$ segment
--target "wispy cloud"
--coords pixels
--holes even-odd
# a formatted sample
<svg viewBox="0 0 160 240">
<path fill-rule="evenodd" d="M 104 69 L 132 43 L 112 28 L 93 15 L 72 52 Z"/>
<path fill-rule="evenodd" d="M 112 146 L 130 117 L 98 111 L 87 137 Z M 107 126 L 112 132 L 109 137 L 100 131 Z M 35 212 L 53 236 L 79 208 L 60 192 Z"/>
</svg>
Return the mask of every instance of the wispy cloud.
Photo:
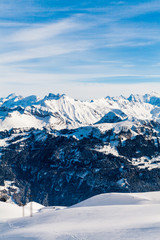
<svg viewBox="0 0 160 240">
<path fill-rule="evenodd" d="M 11 36 L 10 36 L 12 41 L 19 42 L 36 41 L 40 41 L 46 39 L 52 38 L 59 35 L 64 34 L 68 32 L 76 31 L 77 30 L 82 29 L 82 25 L 79 23 L 77 23 L 75 18 L 74 17 L 72 18 L 66 19 L 59 21 L 51 23 L 43 24 L 37 26 L 35 25 L 32 26 L 24 29 L 22 29 L 17 32 L 16 32 Z"/>
<path fill-rule="evenodd" d="M 116 21 L 122 19 L 134 18 L 134 17 L 146 14 L 160 12 L 160 0 L 153 0 L 155 1 L 136 2 L 138 1 L 127 2 L 129 1 L 121 2 L 122 1 L 115 3 L 117 2 L 112 2 L 112 4 L 114 4 L 104 8 L 101 8 L 101 12 L 105 12 L 106 14 L 106 19 L 112 21 Z M 100 11 L 100 9 L 97 10 Z"/>
<path fill-rule="evenodd" d="M 142 15 L 160 11 L 160 1 L 150 1 L 136 4 L 120 1 L 114 1 L 110 4 L 96 8 L 90 5 L 86 7 L 81 6 L 71 6 L 50 8 L 49 10 L 42 5 L 39 10 L 30 0 L 26 9 L 20 0 L 15 1 L 1 0 L 0 7 L 4 12 L 0 14 L 0 32 L 1 36 L 0 43 L 0 83 L 15 85 L 27 82 L 38 87 L 44 88 L 44 82 L 51 86 L 71 86 L 74 84 L 81 84 L 81 86 L 85 83 L 89 84 L 104 83 L 119 82 L 123 83 L 128 79 L 132 81 L 146 82 L 151 81 L 158 82 L 160 78 L 160 72 L 158 63 L 156 66 L 152 63 L 159 62 L 160 32 L 160 22 L 146 23 Z M 34 14 L 41 15 L 40 21 L 32 21 Z M 141 16 L 141 21 L 134 21 L 135 16 Z M 17 14 L 22 10 L 21 17 Z M 56 19 L 56 14 L 59 14 Z"/>
<path fill-rule="evenodd" d="M 80 39 L 75 38 L 74 35 L 80 31 L 86 29 L 87 25 L 85 26 L 80 22 L 78 21 L 78 17 L 74 16 L 69 18 L 64 19 L 55 22 L 43 24 L 31 24 L 28 26 L 23 25 L 23 28 L 19 27 L 20 28 L 10 31 L 12 32 L 6 30 L 6 33 L 2 34 L 6 37 L 0 40 L 2 45 L 6 45 L 10 46 L 9 51 L 0 53 L 0 62 L 1 64 L 18 62 L 23 61 L 27 61 L 33 59 L 38 59 L 52 57 L 59 55 L 64 55 L 75 52 L 84 51 L 89 48 L 91 48 L 92 43 L 84 38 Z"/>
<path fill-rule="evenodd" d="M 77 8 L 71 7 L 65 10 L 68 11 L 84 12 L 97 13 L 95 12 L 103 14 L 105 13 L 107 22 L 108 21 L 116 21 L 122 19 L 131 18 L 142 15 L 155 12 L 160 12 L 160 0 L 156 0 L 152 1 L 147 1 L 143 2 L 131 1 L 133 2 L 125 1 L 114 1 L 110 3 L 105 7 L 102 7 L 99 5 L 95 7 Z"/>
<path fill-rule="evenodd" d="M 68 54 L 74 52 L 78 52 L 83 51 L 85 50 L 85 46 L 81 47 L 82 43 L 81 44 L 80 42 L 78 47 L 78 42 L 77 44 L 72 46 L 67 44 L 56 45 L 56 44 L 53 45 L 41 46 L 37 48 L 32 48 L 25 50 L 17 51 L 4 54 L 0 54 L 0 62 L 1 64 L 10 63 L 20 62 L 34 59 L 38 59 L 52 57 L 59 55 L 63 55 Z"/>
<path fill-rule="evenodd" d="M 38 15 L 39 15 L 44 11 L 43 7 L 41 10 L 40 6 L 38 9 L 36 5 L 35 6 L 35 1 L 29 0 L 25 1 L 19 0 L 1 0 L 0 3 L 0 19 L 4 18 L 5 19 L 15 20 L 16 19 L 24 19 L 27 17 L 32 17 Z"/>
<path fill-rule="evenodd" d="M 125 47 L 131 46 L 129 47 L 142 46 L 146 46 L 154 44 L 158 42 L 160 42 L 160 32 L 159 28 L 157 28 L 149 26 L 143 26 L 143 24 L 141 24 L 141 26 L 136 25 L 138 24 L 124 24 L 118 23 L 120 24 L 111 24 L 109 25 L 109 29 L 107 30 L 105 35 L 106 37 L 106 46 L 108 47 L 112 47 L 121 46 Z"/>
<path fill-rule="evenodd" d="M 158 0 L 154 1 L 147 1 L 143 3 L 140 3 L 137 5 L 126 6 L 128 7 L 123 9 L 125 10 L 122 10 L 119 16 L 127 18 L 130 17 L 134 17 L 140 15 L 146 14 L 154 12 L 160 12 L 160 1 Z"/>
</svg>

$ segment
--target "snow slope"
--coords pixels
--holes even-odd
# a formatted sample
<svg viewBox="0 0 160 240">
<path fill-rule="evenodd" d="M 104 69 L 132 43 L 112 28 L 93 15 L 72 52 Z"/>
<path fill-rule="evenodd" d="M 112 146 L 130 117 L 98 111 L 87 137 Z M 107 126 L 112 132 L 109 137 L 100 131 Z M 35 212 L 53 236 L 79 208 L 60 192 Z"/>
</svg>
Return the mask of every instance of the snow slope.
<svg viewBox="0 0 160 240">
<path fill-rule="evenodd" d="M 19 205 L 12 203 L 14 202 L 1 202 L 0 200 L 0 221 L 14 218 L 18 218 L 22 217 L 23 213 L 23 207 L 17 206 Z M 32 206 L 33 213 L 35 213 L 37 212 L 44 207 L 44 206 L 38 203 L 34 202 L 32 202 Z M 30 216 L 30 205 L 31 203 L 27 203 L 29 204 L 25 205 L 24 210 L 24 215 L 26 216 Z"/>
<path fill-rule="evenodd" d="M 142 240 L 151 240 L 153 239 L 158 240 L 160 235 L 160 192 L 151 192 L 147 193 L 125 194 L 120 193 L 108 194 L 103 194 L 89 199 L 72 207 L 60 210 L 56 210 L 51 208 L 46 211 L 44 209 L 36 214 L 31 218 L 29 217 L 21 218 L 14 220 L 0 221 L 0 230 L 1 232 L 0 239 L 7 240 L 14 240 L 12 239 L 21 240 L 23 239 L 38 240 L 95 240 L 99 239 L 104 240 L 108 239 L 113 240 L 127 240 L 131 239 Z"/>
</svg>

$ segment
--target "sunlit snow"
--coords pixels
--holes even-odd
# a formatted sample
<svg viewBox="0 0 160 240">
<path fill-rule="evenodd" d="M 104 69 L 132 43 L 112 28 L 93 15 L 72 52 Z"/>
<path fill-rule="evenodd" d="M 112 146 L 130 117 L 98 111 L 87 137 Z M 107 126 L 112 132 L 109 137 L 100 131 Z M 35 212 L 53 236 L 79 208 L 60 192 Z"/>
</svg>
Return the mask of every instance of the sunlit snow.
<svg viewBox="0 0 160 240">
<path fill-rule="evenodd" d="M 68 208 L 53 208 L 55 207 L 43 208 L 33 215 L 33 217 L 23 217 L 18 214 L 18 209 L 22 210 L 20 207 L 11 206 L 11 204 L 4 203 L 0 204 L 0 230 L 1 232 L 0 239 L 7 240 L 14 240 L 12 239 L 21 240 L 23 239 L 32 240 L 95 240 L 99 239 L 104 240 L 108 239 L 111 240 L 127 240 L 131 239 L 142 240 L 158 240 L 160 235 L 160 192 L 149 192 L 147 193 L 116 193 L 102 194 L 94 197 Z M 17 218 L 14 220 L 10 220 L 13 216 Z M 7 216 L 5 221 L 4 214 Z"/>
</svg>

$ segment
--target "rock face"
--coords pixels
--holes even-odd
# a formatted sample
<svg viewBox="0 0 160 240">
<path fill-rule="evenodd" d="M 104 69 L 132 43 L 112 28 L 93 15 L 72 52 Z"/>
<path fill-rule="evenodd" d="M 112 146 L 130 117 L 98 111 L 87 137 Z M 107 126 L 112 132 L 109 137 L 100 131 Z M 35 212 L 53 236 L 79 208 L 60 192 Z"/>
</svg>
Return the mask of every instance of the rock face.
<svg viewBox="0 0 160 240">
<path fill-rule="evenodd" d="M 127 115 L 118 109 L 114 109 L 114 110 L 109 112 L 102 117 L 103 118 L 99 120 L 96 124 L 109 123 L 115 123 L 120 122 L 126 120 L 127 120 Z"/>
<path fill-rule="evenodd" d="M 160 130 L 159 115 L 160 109 L 157 95 L 133 96 L 127 99 L 122 97 L 118 98 L 109 98 L 93 101 L 90 103 L 73 100 L 69 100 L 70 104 L 67 103 L 67 98 L 63 95 L 56 95 L 50 94 L 42 100 L 34 96 L 25 99 L 12 95 L 2 101 L 0 109 L 3 118 L 3 122 L 8 123 L 8 128 L 1 129 L 0 136 L 0 191 L 8 197 L 9 196 L 19 204 L 23 204 L 32 199 L 37 202 L 47 205 L 65 205 L 69 206 L 97 194 L 108 192 L 138 192 L 160 190 Z M 22 124 L 21 120 L 25 118 L 32 118 L 33 124 L 29 119 L 28 127 L 10 127 L 13 120 L 17 119 L 17 126 Z M 51 119 L 58 124 L 56 128 L 52 125 Z M 39 121 L 40 125 L 35 127 L 35 121 Z M 6 185 L 6 181 L 10 182 L 11 184 Z"/>
</svg>

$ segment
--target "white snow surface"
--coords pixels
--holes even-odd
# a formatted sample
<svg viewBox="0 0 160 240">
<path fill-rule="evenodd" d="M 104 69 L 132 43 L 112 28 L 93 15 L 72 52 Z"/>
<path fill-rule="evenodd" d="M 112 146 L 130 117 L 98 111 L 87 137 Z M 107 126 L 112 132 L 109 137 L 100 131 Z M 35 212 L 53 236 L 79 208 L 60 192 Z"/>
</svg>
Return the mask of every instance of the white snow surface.
<svg viewBox="0 0 160 240">
<path fill-rule="evenodd" d="M 71 240 L 117 240 L 159 240 L 160 232 L 160 192 L 149 192 L 147 193 L 111 193 L 98 195 L 73 206 L 68 208 L 58 208 L 60 209 L 50 207 L 48 208 L 44 208 L 39 212 L 34 214 L 33 217 L 18 218 L 13 220 L 10 219 L 4 220 L 2 214 L 0 216 L 0 239 L 5 240 L 27 240 Z M 0 213 L 3 211 L 10 212 L 10 216 L 15 215 L 16 217 L 15 209 L 6 203 L 6 208 L 4 208 L 4 202 L 0 206 Z"/>
<path fill-rule="evenodd" d="M 11 219 L 17 218 L 21 218 L 23 214 L 23 207 L 16 204 L 10 201 L 8 202 L 1 202 L 0 200 L 0 222 Z M 35 202 L 32 202 L 32 209 L 33 213 L 35 213 L 37 212 L 44 207 L 44 206 Z M 24 206 L 24 215 L 26 216 L 30 216 L 30 207 L 31 203 L 29 203 Z"/>
<path fill-rule="evenodd" d="M 44 127 L 48 127 L 59 130 L 62 129 L 67 128 L 71 129 L 86 126 L 92 125 L 98 123 L 107 127 L 105 120 L 107 115 L 107 121 L 109 121 L 109 116 L 111 116 L 110 122 L 112 122 L 114 116 L 119 116 L 119 120 L 120 119 L 125 122 L 128 120 L 128 122 L 132 122 L 136 120 L 155 120 L 160 121 L 160 94 L 157 93 L 147 94 L 143 96 L 137 95 L 131 95 L 128 99 L 122 96 L 118 97 L 108 97 L 96 100 L 92 100 L 91 102 L 76 100 L 69 97 L 63 94 L 64 95 L 56 94 L 58 95 L 50 94 L 41 99 L 33 95 L 28 97 L 17 96 L 14 94 L 9 95 L 7 98 L 0 98 L 0 130 L 7 130 L 13 128 L 32 128 L 32 127 L 40 129 Z"/>
</svg>

